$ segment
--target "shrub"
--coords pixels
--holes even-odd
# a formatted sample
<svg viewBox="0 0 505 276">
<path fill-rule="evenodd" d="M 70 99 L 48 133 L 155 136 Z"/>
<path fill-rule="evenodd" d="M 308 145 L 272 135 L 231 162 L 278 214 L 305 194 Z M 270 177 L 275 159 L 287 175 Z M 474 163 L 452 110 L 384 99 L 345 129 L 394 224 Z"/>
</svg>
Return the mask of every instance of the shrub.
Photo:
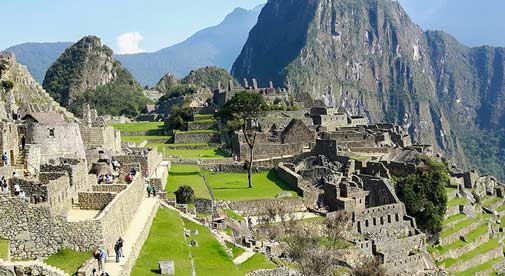
<svg viewBox="0 0 505 276">
<path fill-rule="evenodd" d="M 194 191 L 192 187 L 185 185 L 181 186 L 180 186 L 176 192 L 173 193 L 175 194 L 177 203 L 185 204 L 189 204 L 194 202 Z"/>
</svg>

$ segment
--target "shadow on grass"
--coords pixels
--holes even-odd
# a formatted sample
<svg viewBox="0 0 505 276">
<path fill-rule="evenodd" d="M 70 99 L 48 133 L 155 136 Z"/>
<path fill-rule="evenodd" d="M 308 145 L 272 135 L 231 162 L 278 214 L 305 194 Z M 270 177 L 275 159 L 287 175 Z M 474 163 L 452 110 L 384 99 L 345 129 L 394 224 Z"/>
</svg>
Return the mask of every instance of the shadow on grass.
<svg viewBox="0 0 505 276">
<path fill-rule="evenodd" d="M 267 175 L 267 179 L 273 182 L 284 191 L 292 191 L 297 193 L 298 194 L 299 194 L 297 190 L 293 187 L 281 180 L 278 176 L 277 172 L 273 169 L 269 171 Z"/>
<path fill-rule="evenodd" d="M 200 176 L 200 172 L 170 172 L 169 175 L 172 176 Z"/>
<path fill-rule="evenodd" d="M 159 269 L 151 269 L 150 271 L 153 273 L 157 274 L 161 274 L 161 270 Z"/>
</svg>

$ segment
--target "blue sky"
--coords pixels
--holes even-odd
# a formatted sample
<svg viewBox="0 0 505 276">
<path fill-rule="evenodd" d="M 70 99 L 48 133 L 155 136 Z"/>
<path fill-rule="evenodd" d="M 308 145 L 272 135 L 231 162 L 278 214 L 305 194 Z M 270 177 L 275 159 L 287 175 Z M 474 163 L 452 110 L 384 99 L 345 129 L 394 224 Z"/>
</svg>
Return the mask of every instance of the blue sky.
<svg viewBox="0 0 505 276">
<path fill-rule="evenodd" d="M 251 9 L 258 5 L 266 2 L 266 0 L 101 0 L 2 0 L 1 6 L 2 12 L 1 19 L 3 30 L 0 36 L 0 49 L 26 42 L 41 42 L 76 41 L 84 35 L 94 34 L 102 38 L 103 42 L 116 50 L 120 48 L 117 42 L 119 36 L 124 33 L 121 40 L 123 51 L 154 51 L 184 40 L 198 30 L 220 23 L 228 13 L 237 7 Z"/>
</svg>

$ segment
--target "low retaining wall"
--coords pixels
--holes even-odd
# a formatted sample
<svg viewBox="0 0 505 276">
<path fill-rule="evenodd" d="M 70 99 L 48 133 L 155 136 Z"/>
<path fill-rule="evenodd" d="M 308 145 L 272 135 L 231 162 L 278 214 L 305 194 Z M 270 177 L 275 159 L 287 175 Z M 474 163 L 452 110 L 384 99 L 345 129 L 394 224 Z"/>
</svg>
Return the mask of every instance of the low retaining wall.
<svg viewBox="0 0 505 276">
<path fill-rule="evenodd" d="M 463 236 L 476 229 L 480 226 L 481 222 L 475 222 L 475 223 L 467 227 L 462 229 L 455 233 L 447 237 L 443 238 L 440 239 L 440 245 L 442 245 L 442 246 L 450 244 L 460 239 L 461 236 Z"/>
<path fill-rule="evenodd" d="M 174 144 L 196 143 L 219 143 L 220 141 L 220 136 L 218 132 L 184 132 L 176 131 L 174 134 Z"/>
<path fill-rule="evenodd" d="M 188 122 L 186 127 L 188 131 L 195 130 L 202 130 L 217 129 L 217 125 L 216 121 L 208 122 L 203 122 L 195 121 L 193 122 Z"/>
<path fill-rule="evenodd" d="M 485 253 L 479 254 L 473 258 L 467 261 L 462 263 L 458 263 L 452 266 L 447 269 L 449 272 L 459 272 L 464 271 L 470 268 L 477 266 L 495 258 L 502 257 L 503 257 L 503 248 L 500 244 L 500 246 Z"/>
<path fill-rule="evenodd" d="M 103 185 L 96 185 L 92 186 L 92 191 L 95 192 L 112 192 L 117 193 L 121 192 L 127 188 L 129 186 L 125 184 L 105 184 Z"/>
<path fill-rule="evenodd" d="M 233 210 L 243 216 L 249 216 L 264 215 L 268 214 L 269 208 L 281 208 L 290 212 L 303 212 L 307 210 L 307 209 L 302 198 L 287 198 L 285 199 L 269 199 L 261 200 L 239 201 L 232 201 L 228 202 L 228 206 Z"/>
<path fill-rule="evenodd" d="M 103 210 L 115 197 L 118 193 L 106 192 L 79 192 L 78 195 L 79 208 L 83 210 Z"/>
</svg>

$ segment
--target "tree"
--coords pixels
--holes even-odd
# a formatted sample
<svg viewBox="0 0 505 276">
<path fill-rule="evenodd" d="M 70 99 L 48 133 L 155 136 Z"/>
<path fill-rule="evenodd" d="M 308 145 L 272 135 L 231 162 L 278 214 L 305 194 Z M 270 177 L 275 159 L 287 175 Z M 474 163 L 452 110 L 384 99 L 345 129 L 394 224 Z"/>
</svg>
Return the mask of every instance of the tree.
<svg viewBox="0 0 505 276">
<path fill-rule="evenodd" d="M 254 157 L 254 149 L 256 142 L 256 138 L 259 131 L 259 127 L 258 120 L 265 111 L 267 106 L 262 95 L 252 92 L 244 91 L 236 94 L 227 102 L 225 104 L 221 113 L 225 120 L 228 120 L 228 126 L 242 130 L 245 140 L 249 148 L 248 177 L 248 182 L 249 188 L 252 188 L 252 173 Z"/>
<path fill-rule="evenodd" d="M 170 115 L 168 119 L 169 125 L 171 129 L 182 130 L 184 126 L 185 122 L 192 120 L 193 120 L 194 115 L 193 108 L 182 105 L 177 105 L 172 107 Z"/>
<path fill-rule="evenodd" d="M 396 180 L 396 187 L 397 193 L 401 201 L 405 204 L 407 213 L 416 218 L 417 224 L 421 230 L 434 234 L 441 231 L 443 219 L 447 208 L 447 197 L 445 187 L 449 185 L 449 175 L 446 167 L 442 162 L 426 157 L 420 156 L 417 160 L 421 163 L 418 167 L 418 173 Z"/>
<path fill-rule="evenodd" d="M 13 89 L 14 85 L 14 83 L 12 81 L 8 80 L 6 81 L 2 81 L 0 85 L 1 87 L 5 89 L 6 92 L 8 92 Z"/>
<path fill-rule="evenodd" d="M 192 187 L 185 185 L 181 186 L 180 186 L 176 192 L 173 193 L 175 194 L 177 203 L 186 204 L 192 203 L 194 200 L 194 191 Z"/>
</svg>

